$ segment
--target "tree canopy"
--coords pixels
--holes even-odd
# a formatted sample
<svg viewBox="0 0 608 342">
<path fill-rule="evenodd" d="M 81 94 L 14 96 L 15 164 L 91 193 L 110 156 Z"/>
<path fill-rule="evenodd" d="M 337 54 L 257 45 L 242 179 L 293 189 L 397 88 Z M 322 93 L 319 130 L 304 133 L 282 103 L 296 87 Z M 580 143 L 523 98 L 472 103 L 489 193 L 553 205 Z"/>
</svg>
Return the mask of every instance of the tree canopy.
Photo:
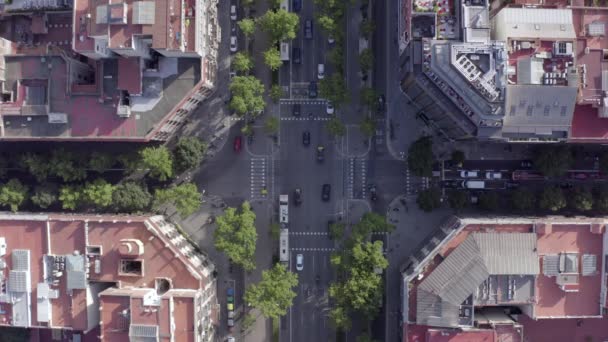
<svg viewBox="0 0 608 342">
<path fill-rule="evenodd" d="M 82 162 L 83 162 L 82 156 L 61 148 L 52 151 L 49 163 L 49 170 L 50 174 L 61 178 L 65 182 L 73 182 L 82 180 L 86 178 L 86 172 Z"/>
<path fill-rule="evenodd" d="M 255 308 L 258 308 L 265 317 L 276 319 L 286 314 L 288 309 L 292 304 L 293 300 L 296 296 L 296 292 L 292 289 L 298 285 L 298 276 L 292 272 L 288 271 L 286 267 L 278 263 L 272 268 L 262 272 L 262 280 L 258 283 L 249 286 L 244 295 L 245 301 Z"/>
<path fill-rule="evenodd" d="M 59 199 L 62 204 L 62 208 L 69 210 L 74 210 L 78 207 L 81 202 L 81 198 L 83 197 L 80 187 L 73 185 L 65 185 L 60 190 Z"/>
<path fill-rule="evenodd" d="M 242 266 L 246 270 L 250 271 L 255 269 L 255 253 L 257 237 L 257 232 L 254 224 L 256 216 L 252 210 L 249 202 L 244 202 L 238 211 L 234 208 L 230 207 L 225 210 L 224 214 L 216 218 L 217 228 L 215 232 L 215 247 L 226 254 L 231 261 Z"/>
<path fill-rule="evenodd" d="M 92 152 L 88 162 L 88 167 L 94 171 L 101 173 L 105 172 L 106 170 L 111 168 L 115 164 L 115 159 L 109 154 L 95 151 Z"/>
<path fill-rule="evenodd" d="M 196 137 L 191 136 L 189 137 L 181 137 L 175 147 L 174 154 L 175 165 L 178 172 L 182 172 L 197 167 L 202 161 L 207 148 L 206 144 Z"/>
<path fill-rule="evenodd" d="M 254 20 L 249 18 L 244 18 L 237 23 L 241 31 L 246 38 L 248 38 L 252 36 L 255 32 L 255 28 L 256 28 Z"/>
<path fill-rule="evenodd" d="M 326 124 L 326 128 L 329 134 L 335 137 L 340 137 L 344 136 L 346 132 L 346 128 L 344 124 L 335 116 L 334 115 Z"/>
<path fill-rule="evenodd" d="M 92 182 L 86 184 L 82 191 L 83 197 L 86 202 L 90 204 L 98 207 L 105 208 L 112 204 L 112 195 L 114 188 L 114 186 L 103 179 L 99 178 Z"/>
<path fill-rule="evenodd" d="M 190 216 L 199 209 L 202 202 L 202 196 L 195 183 L 183 183 L 176 186 L 171 186 L 164 189 L 158 189 L 155 191 L 154 202 L 154 206 L 158 208 L 164 205 L 173 205 L 177 211 L 179 215 L 183 218 Z"/>
<path fill-rule="evenodd" d="M 244 115 L 247 113 L 254 114 L 262 111 L 265 107 L 265 101 L 263 97 L 265 89 L 263 84 L 256 78 L 252 76 L 235 76 L 232 80 L 229 88 L 232 93 L 232 99 L 230 103 L 230 108 L 240 115 Z"/>
<path fill-rule="evenodd" d="M 415 176 L 424 177 L 430 177 L 432 174 L 433 159 L 432 142 L 430 137 L 425 136 L 420 138 L 411 144 L 408 150 L 408 167 Z"/>
<path fill-rule="evenodd" d="M 283 96 L 283 90 L 280 85 L 276 84 L 273 84 L 269 90 L 269 95 L 273 101 L 274 103 L 278 103 L 278 102 Z"/>
<path fill-rule="evenodd" d="M 162 145 L 158 147 L 147 147 L 141 150 L 139 153 L 141 161 L 142 167 L 149 170 L 149 175 L 154 178 L 160 181 L 165 181 L 173 176 L 173 159 L 168 149 Z"/>
<path fill-rule="evenodd" d="M 48 176 L 50 171 L 50 167 L 48 159 L 41 155 L 36 153 L 28 152 L 21 156 L 19 162 L 19 166 L 27 170 L 27 172 L 34 176 L 34 177 L 38 182 L 42 182 L 46 180 Z"/>
<path fill-rule="evenodd" d="M 360 98 L 361 104 L 366 105 L 369 109 L 374 108 L 374 107 L 378 102 L 378 94 L 376 90 L 370 87 L 362 87 L 360 91 Z"/>
<path fill-rule="evenodd" d="M 282 66 L 283 62 L 281 59 L 280 52 L 276 47 L 271 47 L 263 53 L 264 59 L 264 63 L 273 71 L 277 70 Z"/>
<path fill-rule="evenodd" d="M 573 158 L 572 153 L 569 147 L 565 145 L 559 146 L 543 146 L 535 153 L 534 164 L 535 168 L 546 176 L 552 178 L 562 176 L 571 166 L 573 162 Z"/>
<path fill-rule="evenodd" d="M 31 198 L 32 203 L 37 206 L 43 209 L 47 209 L 52 205 L 58 200 L 58 187 L 54 184 L 44 183 L 46 184 L 39 185 L 35 187 L 34 192 Z"/>
<path fill-rule="evenodd" d="M 513 191 L 511 195 L 511 203 L 513 207 L 517 210 L 522 211 L 529 211 L 535 208 L 536 204 L 536 197 L 535 193 L 527 189 L 523 188 L 520 188 Z"/>
<path fill-rule="evenodd" d="M 346 85 L 343 76 L 339 73 L 334 73 L 329 76 L 327 76 L 319 82 L 319 95 L 324 98 L 332 102 L 336 108 L 348 101 L 348 94 Z"/>
<path fill-rule="evenodd" d="M 566 207 L 566 199 L 561 189 L 557 187 L 553 186 L 545 187 L 541 193 L 539 201 L 539 205 L 542 209 L 549 210 L 555 212 L 560 210 Z"/>
<path fill-rule="evenodd" d="M 118 211 L 131 213 L 134 212 L 142 211 L 148 208 L 152 200 L 152 196 L 145 187 L 133 182 L 126 182 L 116 186 L 112 195 L 112 199 L 113 205 Z"/>
<path fill-rule="evenodd" d="M 363 70 L 369 70 L 373 67 L 374 57 L 373 52 L 371 48 L 364 48 L 366 49 L 362 50 L 359 56 L 359 60 L 360 68 Z"/>
<path fill-rule="evenodd" d="M 494 211 L 498 209 L 500 204 L 498 195 L 496 192 L 492 191 L 493 192 L 483 192 L 479 197 L 479 204 L 482 209 L 489 211 Z"/>
<path fill-rule="evenodd" d="M 581 211 L 590 211 L 593 207 L 594 202 L 593 197 L 590 190 L 585 188 L 580 188 L 575 190 L 572 196 L 569 197 L 571 206 L 575 209 Z"/>
<path fill-rule="evenodd" d="M 19 208 L 25 201 L 27 199 L 28 187 L 23 185 L 17 178 L 11 179 L 5 184 L 0 188 L 0 205 L 8 206 L 12 212 L 16 212 Z"/>
<path fill-rule="evenodd" d="M 289 12 L 282 9 L 277 10 L 268 10 L 265 14 L 258 18 L 258 22 L 262 30 L 268 33 L 272 42 L 276 43 L 280 41 L 295 39 L 299 25 L 299 16 L 295 13 Z"/>
<path fill-rule="evenodd" d="M 441 205 L 441 195 L 439 191 L 434 188 L 423 190 L 418 193 L 417 202 L 418 206 L 425 212 L 430 212 L 440 207 Z"/>
<path fill-rule="evenodd" d="M 376 122 L 373 117 L 367 116 L 362 120 L 362 121 L 359 126 L 360 129 L 362 134 L 367 137 L 370 138 L 375 135 L 376 126 Z"/>
<path fill-rule="evenodd" d="M 466 207 L 468 203 L 468 196 L 466 192 L 462 191 L 451 191 L 448 195 L 448 202 L 451 208 L 457 211 L 458 211 Z"/>
<path fill-rule="evenodd" d="M 250 55 L 244 52 L 237 52 L 234 56 L 232 62 L 232 66 L 236 72 L 247 74 L 253 67 L 253 61 Z"/>
<path fill-rule="evenodd" d="M 278 118 L 274 116 L 269 116 L 271 117 L 268 117 L 264 124 L 265 131 L 269 134 L 274 134 L 278 132 L 279 126 L 279 122 Z"/>
</svg>

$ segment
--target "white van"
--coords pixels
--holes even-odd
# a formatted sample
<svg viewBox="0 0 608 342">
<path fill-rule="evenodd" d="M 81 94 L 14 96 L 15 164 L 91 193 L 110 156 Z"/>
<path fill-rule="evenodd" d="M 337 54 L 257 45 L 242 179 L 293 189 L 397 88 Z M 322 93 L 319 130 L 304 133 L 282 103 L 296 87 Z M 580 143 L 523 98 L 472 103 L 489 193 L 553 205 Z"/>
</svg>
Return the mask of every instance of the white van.
<svg viewBox="0 0 608 342">
<path fill-rule="evenodd" d="M 324 79 L 324 64 L 318 64 L 318 79 Z"/>
</svg>

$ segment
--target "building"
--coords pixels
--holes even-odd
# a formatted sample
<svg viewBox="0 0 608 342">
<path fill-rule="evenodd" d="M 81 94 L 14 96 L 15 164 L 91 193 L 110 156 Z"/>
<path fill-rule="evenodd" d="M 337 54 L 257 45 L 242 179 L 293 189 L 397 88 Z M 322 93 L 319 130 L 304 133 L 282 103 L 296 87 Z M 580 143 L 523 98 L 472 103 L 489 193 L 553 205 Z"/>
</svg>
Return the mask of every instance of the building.
<svg viewBox="0 0 608 342">
<path fill-rule="evenodd" d="M 93 216 L 74 215 L 2 214 L 0 220 L 0 325 L 53 331 L 53 336 L 64 340 L 103 341 L 213 341 L 218 312 L 214 265 L 160 216 L 142 217 L 97 215 Z"/>
<path fill-rule="evenodd" d="M 0 140 L 111 141 L 163 141 L 170 137 L 192 111 L 214 91 L 217 67 L 217 56 L 221 34 L 217 18 L 217 0 L 164 1 L 132 0 L 118 1 L 78 0 L 58 5 L 51 1 L 31 1 L 19 0 L 3 10 L 0 20 Z"/>
<path fill-rule="evenodd" d="M 605 229 L 608 221 L 603 219 L 549 217 L 545 218 L 452 218 L 412 256 L 403 270 L 403 313 L 404 341 L 411 342 L 464 341 L 522 341 L 552 341 L 559 342 L 582 341 L 584 336 L 593 340 L 605 340 L 608 336 L 608 303 L 606 293 L 607 279 L 605 263 L 608 257 L 608 234 Z M 547 327 L 555 330 L 548 333 Z"/>
</svg>

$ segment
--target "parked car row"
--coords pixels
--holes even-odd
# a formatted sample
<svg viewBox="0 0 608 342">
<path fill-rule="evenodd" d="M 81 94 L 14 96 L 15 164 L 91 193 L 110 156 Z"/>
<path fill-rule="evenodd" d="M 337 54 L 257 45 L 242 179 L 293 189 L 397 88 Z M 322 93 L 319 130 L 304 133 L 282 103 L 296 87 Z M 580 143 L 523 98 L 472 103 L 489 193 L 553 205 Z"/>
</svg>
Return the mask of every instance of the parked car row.
<svg viewBox="0 0 608 342">
<path fill-rule="evenodd" d="M 473 171 L 463 170 L 461 171 L 460 172 L 460 177 L 463 178 L 484 178 L 489 180 L 496 179 L 502 179 L 502 174 L 501 172 L 493 171 L 489 171 L 485 172 L 485 177 L 483 177 L 479 171 Z"/>
<path fill-rule="evenodd" d="M 227 299 L 227 325 L 229 329 L 233 327 L 234 325 L 234 315 L 235 317 L 234 308 L 234 289 L 230 287 L 228 287 L 226 291 Z"/>
</svg>

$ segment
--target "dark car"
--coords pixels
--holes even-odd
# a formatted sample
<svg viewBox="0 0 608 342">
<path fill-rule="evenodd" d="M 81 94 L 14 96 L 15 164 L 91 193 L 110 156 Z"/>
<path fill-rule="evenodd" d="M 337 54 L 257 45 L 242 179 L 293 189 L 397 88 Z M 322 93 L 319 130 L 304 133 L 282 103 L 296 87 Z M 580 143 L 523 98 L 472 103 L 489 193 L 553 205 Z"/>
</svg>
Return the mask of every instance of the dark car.
<svg viewBox="0 0 608 342">
<path fill-rule="evenodd" d="M 292 50 L 292 54 L 293 62 L 296 64 L 300 64 L 301 62 L 301 52 L 300 48 L 294 47 Z"/>
<path fill-rule="evenodd" d="M 302 142 L 304 146 L 309 146 L 310 144 L 310 132 L 308 131 L 304 131 L 302 137 Z"/>
<path fill-rule="evenodd" d="M 295 206 L 299 206 L 302 202 L 302 191 L 300 188 L 296 188 L 294 191 L 294 195 L 293 196 L 294 200 L 294 204 Z"/>
<path fill-rule="evenodd" d="M 312 20 L 308 19 L 307 19 L 304 24 L 304 35 L 306 39 L 313 39 L 313 27 Z"/>
<path fill-rule="evenodd" d="M 299 117 L 301 114 L 301 105 L 299 104 L 294 104 L 292 108 L 292 115 L 296 117 Z"/>
<path fill-rule="evenodd" d="M 241 151 L 242 141 L 242 137 L 240 136 L 236 136 L 234 140 L 234 144 L 233 145 L 234 151 L 238 153 L 239 152 Z"/>
<path fill-rule="evenodd" d="M 323 184 L 322 189 L 322 200 L 326 202 L 330 200 L 331 186 L 330 184 Z"/>
<path fill-rule="evenodd" d="M 379 112 L 384 112 L 385 108 L 385 97 L 384 95 L 380 95 L 378 98 L 378 104 L 377 108 Z"/>
<path fill-rule="evenodd" d="M 299 12 L 301 10 L 302 4 L 302 0 L 293 0 L 292 7 L 293 12 Z"/>
<path fill-rule="evenodd" d="M 563 182 L 559 184 L 559 187 L 563 189 L 570 189 L 574 187 L 574 184 L 569 182 Z"/>
<path fill-rule="evenodd" d="M 531 169 L 533 164 L 532 165 L 532 161 L 528 160 L 523 160 L 520 165 L 523 168 L 527 169 Z"/>
<path fill-rule="evenodd" d="M 377 201 L 378 197 L 377 196 L 377 189 L 375 185 L 370 185 L 369 187 L 370 197 L 371 201 Z"/>
<path fill-rule="evenodd" d="M 458 188 L 461 183 L 461 181 L 451 180 L 443 180 L 445 181 L 441 181 L 441 183 L 442 187 L 447 188 Z"/>
<path fill-rule="evenodd" d="M 321 163 L 324 161 L 324 150 L 325 150 L 324 146 L 320 145 L 317 148 L 316 157 L 317 161 Z"/>
<path fill-rule="evenodd" d="M 309 84 L 308 92 L 309 98 L 315 98 L 318 96 L 317 89 L 317 83 L 313 81 Z"/>
<path fill-rule="evenodd" d="M 520 185 L 520 183 L 518 182 L 506 182 L 506 184 L 505 185 L 507 189 L 515 189 L 519 187 Z"/>
</svg>

